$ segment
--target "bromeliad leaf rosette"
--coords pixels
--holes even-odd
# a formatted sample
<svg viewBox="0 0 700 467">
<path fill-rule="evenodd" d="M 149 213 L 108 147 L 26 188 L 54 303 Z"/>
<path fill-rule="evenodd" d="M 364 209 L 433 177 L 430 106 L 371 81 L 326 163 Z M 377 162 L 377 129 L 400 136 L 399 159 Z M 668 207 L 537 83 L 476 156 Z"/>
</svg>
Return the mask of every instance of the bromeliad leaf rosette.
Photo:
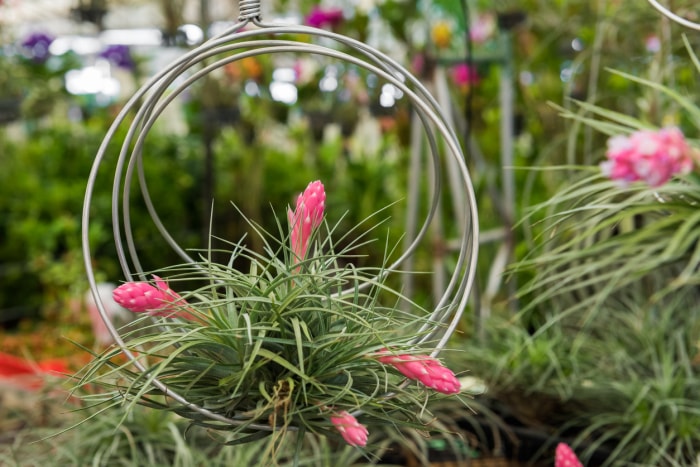
<svg viewBox="0 0 700 467">
<path fill-rule="evenodd" d="M 122 349 L 116 346 L 97 356 L 83 372 L 80 385 L 100 384 L 106 390 L 88 398 L 118 405 L 126 400 L 128 409 L 138 404 L 175 412 L 196 424 L 234 433 L 228 442 L 241 443 L 273 434 L 275 442 L 281 442 L 288 431 L 307 431 L 344 438 L 349 445 L 365 447 L 371 425 L 383 424 L 421 426 L 426 403 L 433 396 L 456 394 L 461 390 L 456 376 L 434 357 L 417 353 L 414 330 L 441 325 L 430 321 L 430 314 L 386 284 L 381 268 L 354 268 L 351 255 L 362 236 L 337 253 L 332 240 L 335 233 L 323 220 L 326 195 L 321 181 L 314 181 L 299 196 L 294 210 L 288 210 L 288 230 L 281 227 L 278 239 L 254 225 L 265 244 L 265 254 L 257 254 L 241 243 L 232 244 L 227 265 L 210 261 L 211 251 L 200 252 L 198 261 L 170 267 L 153 275 L 153 282 L 126 282 L 114 291 L 114 299 L 125 308 L 142 315 L 124 336 L 125 345 L 146 370 L 133 369 L 133 361 L 117 362 Z M 200 408 L 222 417 L 219 421 L 171 397 L 174 393 Z M 176 292 L 172 287 L 186 283 L 201 284 L 195 290 Z M 252 266 L 244 273 L 231 266 L 242 258 Z M 156 380 L 166 386 L 166 390 L 151 384 Z"/>
</svg>

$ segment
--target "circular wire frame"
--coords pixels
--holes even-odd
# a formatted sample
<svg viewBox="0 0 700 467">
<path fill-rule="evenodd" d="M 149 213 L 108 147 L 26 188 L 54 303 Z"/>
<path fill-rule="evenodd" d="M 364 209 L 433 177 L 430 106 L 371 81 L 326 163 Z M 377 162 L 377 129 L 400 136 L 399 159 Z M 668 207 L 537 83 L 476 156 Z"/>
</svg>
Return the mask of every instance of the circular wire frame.
<svg viewBox="0 0 700 467">
<path fill-rule="evenodd" d="M 151 78 L 128 100 L 107 132 L 97 152 L 87 183 L 82 215 L 82 244 L 87 278 L 100 315 L 117 345 L 139 371 L 146 372 L 144 365 L 130 350 L 113 324 L 98 293 L 89 234 L 93 196 L 97 178 L 110 145 L 121 125 L 129 125 L 119 153 L 113 179 L 111 211 L 114 238 L 118 259 L 126 280 L 146 280 L 132 232 L 129 201 L 132 184 L 136 176 L 147 209 L 164 241 L 186 262 L 195 262 L 164 227 L 149 193 L 142 165 L 144 141 L 149 131 L 168 105 L 200 78 L 225 65 L 248 57 L 285 53 L 320 55 L 352 64 L 380 77 L 400 90 L 410 101 L 423 126 L 431 157 L 434 190 L 429 201 L 426 217 L 411 242 L 396 261 L 384 270 L 383 275 L 398 271 L 399 265 L 415 251 L 425 238 L 438 207 L 441 194 L 441 150 L 453 160 L 467 202 L 455 208 L 464 211 L 456 218 L 464 220 L 458 227 L 461 234 L 457 258 L 451 279 L 431 314 L 413 342 L 417 347 L 431 341 L 433 357 L 441 351 L 456 328 L 467 305 L 475 275 L 478 246 L 478 227 L 475 195 L 470 176 L 457 136 L 448 124 L 438 104 L 425 87 L 401 65 L 386 55 L 359 41 L 328 31 L 305 26 L 268 24 L 260 19 L 259 0 L 241 0 L 240 5 L 241 16 L 235 25 L 182 56 Z M 164 394 L 185 407 L 216 421 L 237 425 L 243 422 L 192 404 L 157 378 L 151 383 Z M 315 43 L 297 42 L 277 37 L 292 34 L 298 34 L 344 47 L 353 54 Z M 204 62 L 208 63 L 182 80 L 183 75 Z M 267 425 L 248 425 L 253 429 L 271 430 Z M 134 112 L 134 116 L 130 123 L 127 117 Z"/>
</svg>

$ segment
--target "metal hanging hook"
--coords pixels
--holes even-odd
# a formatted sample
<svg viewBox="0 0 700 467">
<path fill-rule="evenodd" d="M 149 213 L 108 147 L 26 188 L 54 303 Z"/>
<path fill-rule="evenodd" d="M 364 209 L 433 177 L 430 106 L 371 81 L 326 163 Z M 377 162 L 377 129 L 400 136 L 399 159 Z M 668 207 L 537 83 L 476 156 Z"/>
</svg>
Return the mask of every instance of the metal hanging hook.
<svg viewBox="0 0 700 467">
<path fill-rule="evenodd" d="M 261 4 L 260 0 L 239 0 L 239 21 L 261 20 Z"/>
</svg>

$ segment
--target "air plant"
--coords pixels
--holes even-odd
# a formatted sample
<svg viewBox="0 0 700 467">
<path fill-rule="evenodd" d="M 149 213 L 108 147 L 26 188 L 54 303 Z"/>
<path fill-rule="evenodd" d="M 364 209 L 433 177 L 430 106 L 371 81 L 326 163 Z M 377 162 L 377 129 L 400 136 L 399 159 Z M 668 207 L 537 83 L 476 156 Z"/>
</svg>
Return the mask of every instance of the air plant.
<svg viewBox="0 0 700 467">
<path fill-rule="evenodd" d="M 367 241 L 362 234 L 349 241 L 349 232 L 341 239 L 349 246 L 336 253 L 333 238 L 338 233 L 324 221 L 326 195 L 322 182 L 314 181 L 299 196 L 294 210 L 288 209 L 288 230 L 278 222 L 280 237 L 273 236 L 251 221 L 251 225 L 264 241 L 265 253 L 253 252 L 241 242 L 231 244 L 227 265 L 211 261 L 211 249 L 200 252 L 199 261 L 165 268 L 153 275 L 154 281 L 127 282 L 114 290 L 114 299 L 124 307 L 141 315 L 122 336 L 123 344 L 108 348 L 78 375 L 79 386 L 100 385 L 104 390 L 86 397 L 110 406 L 124 404 L 128 412 L 138 404 L 173 413 L 215 432 L 228 432 L 225 442 L 231 445 L 270 437 L 269 456 L 274 456 L 289 434 L 313 433 L 344 441 L 353 446 L 364 447 L 374 424 L 425 428 L 426 403 L 435 397 L 460 393 L 460 385 L 454 374 L 425 349 L 418 348 L 416 329 L 429 330 L 441 324 L 431 321 L 429 313 L 386 284 L 387 267 L 354 267 L 352 249 Z M 241 257 L 250 263 L 248 273 L 233 267 Z M 174 292 L 184 283 L 201 285 L 188 291 Z"/>
</svg>

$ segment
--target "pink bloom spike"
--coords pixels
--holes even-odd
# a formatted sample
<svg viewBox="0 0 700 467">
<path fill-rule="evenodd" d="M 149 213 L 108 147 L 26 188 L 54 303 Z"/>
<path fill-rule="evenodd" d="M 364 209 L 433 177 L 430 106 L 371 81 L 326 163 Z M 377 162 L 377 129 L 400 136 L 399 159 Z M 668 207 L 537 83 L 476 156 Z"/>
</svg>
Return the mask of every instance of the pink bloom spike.
<svg viewBox="0 0 700 467">
<path fill-rule="evenodd" d="M 192 314 L 184 309 L 188 303 L 178 294 L 168 286 L 167 282 L 159 277 L 154 275 L 155 287 L 147 282 L 129 282 L 121 285 L 114 290 L 112 294 L 115 301 L 120 305 L 133 312 L 142 313 L 144 312 L 153 316 L 176 317 L 187 319 L 193 319 Z"/>
<path fill-rule="evenodd" d="M 656 131 L 648 130 L 634 132 L 628 136 L 618 135 L 608 139 L 607 160 L 600 164 L 601 170 L 604 175 L 624 185 L 636 181 L 643 181 L 653 188 L 663 185 L 674 175 L 689 173 L 692 169 L 694 152 L 687 143 L 681 131 L 673 126 Z"/>
<path fill-rule="evenodd" d="M 567 444 L 563 443 L 559 443 L 556 448 L 555 453 L 555 467 L 583 467 L 583 464 L 579 460 L 571 448 Z"/>
<path fill-rule="evenodd" d="M 330 417 L 331 421 L 343 438 L 349 445 L 362 447 L 366 446 L 368 435 L 368 431 L 366 427 L 358 422 L 356 418 L 345 410 Z"/>
<path fill-rule="evenodd" d="M 421 382 L 426 386 L 439 392 L 446 394 L 456 394 L 460 392 L 461 386 L 453 372 L 443 365 L 436 358 L 425 355 L 412 355 L 404 354 L 398 355 L 390 354 L 385 351 L 380 353 L 377 359 L 379 362 L 393 366 L 407 378 Z"/>
<path fill-rule="evenodd" d="M 314 230 L 318 228 L 321 224 L 325 207 L 326 196 L 323 184 L 319 181 L 315 181 L 310 183 L 304 191 L 297 198 L 295 211 L 288 209 L 288 218 L 291 232 L 290 237 L 290 241 L 295 263 L 303 260 L 306 255 L 310 238 Z"/>
</svg>

